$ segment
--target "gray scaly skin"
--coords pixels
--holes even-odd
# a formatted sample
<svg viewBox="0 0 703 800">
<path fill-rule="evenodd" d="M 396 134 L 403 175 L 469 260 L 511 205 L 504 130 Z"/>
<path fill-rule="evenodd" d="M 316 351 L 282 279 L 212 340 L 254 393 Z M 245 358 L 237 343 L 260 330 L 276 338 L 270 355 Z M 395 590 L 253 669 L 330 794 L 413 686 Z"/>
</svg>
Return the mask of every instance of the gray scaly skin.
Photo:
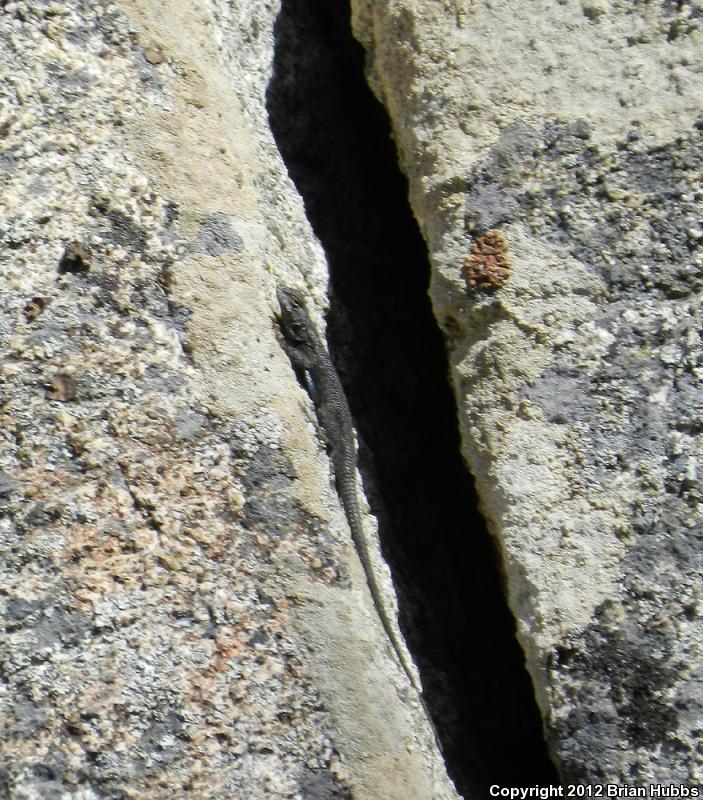
<svg viewBox="0 0 703 800">
<path fill-rule="evenodd" d="M 357 498 L 356 473 L 356 457 L 351 413 L 340 381 L 329 354 L 308 314 L 303 295 L 293 288 L 277 288 L 277 295 L 280 306 L 279 323 L 283 336 L 283 345 L 294 367 L 305 376 L 306 387 L 315 406 L 319 423 L 324 432 L 333 465 L 337 490 L 350 527 L 353 541 L 364 570 L 369 590 L 378 615 L 399 662 L 413 687 L 422 697 L 422 690 L 388 615 L 374 570 L 367 541 L 364 534 Z"/>
</svg>

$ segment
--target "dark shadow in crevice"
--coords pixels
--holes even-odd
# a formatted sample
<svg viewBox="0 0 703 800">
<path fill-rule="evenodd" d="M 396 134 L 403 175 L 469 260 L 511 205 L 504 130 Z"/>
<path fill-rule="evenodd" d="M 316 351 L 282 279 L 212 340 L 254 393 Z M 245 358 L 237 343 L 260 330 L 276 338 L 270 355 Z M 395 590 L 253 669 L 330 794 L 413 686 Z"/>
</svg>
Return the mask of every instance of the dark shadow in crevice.
<svg viewBox="0 0 703 800">
<path fill-rule="evenodd" d="M 328 0 L 284 0 L 276 28 L 274 74 L 266 97 L 271 127 L 290 174 L 304 200 L 308 218 L 325 249 L 330 267 L 331 308 L 328 323 L 329 345 L 345 386 L 363 447 L 361 457 L 367 491 L 381 524 L 381 539 L 399 592 L 402 626 L 419 665 L 450 774 L 465 797 L 489 797 L 488 786 L 558 783 L 542 737 L 538 711 L 503 591 L 494 548 L 478 510 L 474 487 L 461 459 L 455 407 L 447 379 L 447 358 L 427 295 L 429 267 L 426 249 L 408 204 L 406 179 L 400 173 L 386 115 L 364 82 L 362 50 L 351 36 L 348 7 Z"/>
</svg>

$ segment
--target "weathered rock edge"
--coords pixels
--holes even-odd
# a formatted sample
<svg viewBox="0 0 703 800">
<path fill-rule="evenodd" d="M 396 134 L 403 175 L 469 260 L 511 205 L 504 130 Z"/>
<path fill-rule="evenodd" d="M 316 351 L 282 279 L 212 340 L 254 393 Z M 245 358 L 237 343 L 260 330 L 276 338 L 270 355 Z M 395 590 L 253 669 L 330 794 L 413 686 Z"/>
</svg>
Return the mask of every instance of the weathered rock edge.
<svg viewBox="0 0 703 800">
<path fill-rule="evenodd" d="M 703 779 L 703 668 L 701 500 L 701 258 L 702 78 L 701 6 L 698 2 L 633 4 L 616 0 L 516 3 L 406 0 L 353 0 L 354 33 L 367 50 L 369 82 L 391 117 L 401 164 L 409 179 L 411 204 L 428 243 L 433 266 L 432 301 L 449 348 L 466 458 L 477 482 L 483 512 L 501 547 L 509 596 L 544 719 L 547 740 L 564 780 L 641 786 L 653 783 L 699 785 Z M 474 262 L 468 280 L 462 269 L 473 243 L 489 230 L 499 230 L 507 243 L 511 274 L 478 290 Z"/>
</svg>

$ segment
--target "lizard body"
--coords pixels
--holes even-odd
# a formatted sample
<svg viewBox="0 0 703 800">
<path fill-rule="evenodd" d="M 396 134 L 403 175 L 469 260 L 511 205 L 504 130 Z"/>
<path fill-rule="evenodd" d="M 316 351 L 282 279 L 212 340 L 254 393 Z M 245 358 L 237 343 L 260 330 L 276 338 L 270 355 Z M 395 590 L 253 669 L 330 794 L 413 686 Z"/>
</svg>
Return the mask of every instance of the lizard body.
<svg viewBox="0 0 703 800">
<path fill-rule="evenodd" d="M 328 351 L 309 316 L 302 293 L 294 289 L 278 287 L 277 294 L 280 307 L 279 322 L 283 336 L 283 345 L 294 367 L 304 375 L 307 388 L 315 407 L 319 423 L 324 432 L 333 466 L 337 490 L 350 528 L 353 541 L 363 568 L 370 593 L 379 618 L 400 664 L 413 687 L 422 697 L 422 688 L 415 674 L 388 613 L 374 569 L 363 527 L 357 498 L 356 459 L 351 412 L 339 378 Z"/>
</svg>

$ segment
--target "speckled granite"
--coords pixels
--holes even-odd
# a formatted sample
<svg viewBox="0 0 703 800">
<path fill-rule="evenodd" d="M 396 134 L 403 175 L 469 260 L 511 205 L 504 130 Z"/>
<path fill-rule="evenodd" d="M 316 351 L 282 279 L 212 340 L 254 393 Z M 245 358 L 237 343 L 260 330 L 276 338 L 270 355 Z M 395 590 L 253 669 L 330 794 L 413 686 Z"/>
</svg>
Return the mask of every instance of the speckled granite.
<svg viewBox="0 0 703 800">
<path fill-rule="evenodd" d="M 285 256 L 275 243 L 272 201 L 251 189 L 258 173 L 280 169 L 280 164 L 257 164 L 251 132 L 237 115 L 237 99 L 214 58 L 209 17 L 197 4 L 0 2 L 0 377 L 0 607 L 6 631 L 0 643 L 0 796 L 10 798 L 331 798 L 408 796 L 408 785 L 419 786 L 418 797 L 451 797 L 447 784 L 436 792 L 423 749 L 426 736 L 415 704 L 382 675 L 395 669 L 381 632 L 368 625 L 369 611 L 343 523 L 289 365 L 277 344 L 271 319 L 272 266 L 282 275 Z"/>
</svg>

